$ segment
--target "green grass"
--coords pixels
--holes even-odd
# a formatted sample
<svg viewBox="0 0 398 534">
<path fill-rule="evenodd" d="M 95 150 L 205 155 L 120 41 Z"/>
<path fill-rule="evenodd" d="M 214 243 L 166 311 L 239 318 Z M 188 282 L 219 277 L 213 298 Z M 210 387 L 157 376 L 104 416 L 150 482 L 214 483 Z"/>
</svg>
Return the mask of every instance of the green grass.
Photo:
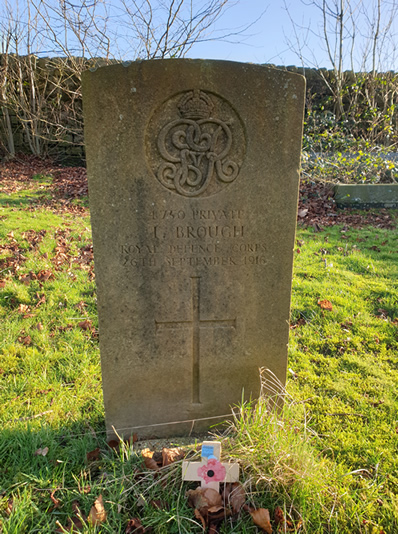
<svg viewBox="0 0 398 534">
<path fill-rule="evenodd" d="M 398 246 L 395 230 L 341 228 L 336 226 L 317 233 L 303 227 L 298 230 L 294 272 L 288 378 L 285 408 L 281 415 L 268 410 L 266 402 L 236 408 L 237 418 L 222 436 L 224 456 L 240 461 L 247 502 L 273 510 L 279 505 L 291 523 L 292 532 L 387 534 L 398 533 Z M 185 492 L 196 485 L 181 482 L 181 464 L 174 464 L 156 473 L 146 470 L 135 447 L 123 446 L 117 453 L 106 445 L 97 328 L 95 289 L 90 252 L 89 214 L 63 213 L 40 206 L 41 187 L 51 186 L 51 180 L 35 177 L 28 189 L 0 197 L 0 385 L 0 533 L 51 533 L 68 524 L 68 518 L 76 516 L 76 500 L 83 515 L 87 516 L 96 498 L 102 493 L 108 518 L 100 527 L 83 526 L 82 532 L 124 533 L 129 519 L 137 517 L 155 533 L 198 533 L 203 531 L 187 502 Z M 223 533 L 254 533 L 259 531 L 247 513 L 226 521 L 219 531 Z M 99 447 L 101 451 L 98 459 L 88 462 L 86 454 Z M 322 309 L 318 301 L 329 300 L 333 310 Z M 47 446 L 47 455 L 35 454 Z"/>
</svg>

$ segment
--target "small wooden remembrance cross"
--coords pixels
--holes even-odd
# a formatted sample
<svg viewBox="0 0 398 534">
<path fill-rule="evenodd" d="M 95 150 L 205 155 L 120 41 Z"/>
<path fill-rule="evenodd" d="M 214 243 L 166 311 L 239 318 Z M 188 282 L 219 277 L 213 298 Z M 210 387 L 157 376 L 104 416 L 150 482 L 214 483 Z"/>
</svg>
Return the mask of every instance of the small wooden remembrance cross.
<svg viewBox="0 0 398 534">
<path fill-rule="evenodd" d="M 194 462 L 184 461 L 182 467 L 182 479 L 188 481 L 201 481 L 201 488 L 212 488 L 219 492 L 220 482 L 226 483 L 239 481 L 239 464 L 235 463 L 220 463 L 221 449 L 221 442 L 204 441 L 202 445 L 201 454 L 201 462 Z"/>
</svg>

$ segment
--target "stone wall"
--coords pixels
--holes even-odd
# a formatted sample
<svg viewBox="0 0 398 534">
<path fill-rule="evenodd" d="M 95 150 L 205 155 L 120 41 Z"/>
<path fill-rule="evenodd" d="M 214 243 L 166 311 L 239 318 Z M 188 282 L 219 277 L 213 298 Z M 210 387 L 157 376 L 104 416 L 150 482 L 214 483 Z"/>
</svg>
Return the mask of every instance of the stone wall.
<svg viewBox="0 0 398 534">
<path fill-rule="evenodd" d="M 34 56 L 17 56 L 0 54 L 0 158 L 14 152 L 32 153 L 43 157 L 50 156 L 63 163 L 81 165 L 85 160 L 81 91 L 81 72 L 89 68 L 105 65 L 111 62 L 102 59 L 88 60 L 81 58 L 38 58 Z M 334 77 L 333 71 L 322 69 L 305 69 L 293 66 L 282 66 L 268 65 L 273 68 L 304 74 L 307 81 L 307 106 L 327 100 L 331 93 L 325 81 Z M 353 74 L 346 71 L 345 76 L 346 80 L 354 79 Z"/>
</svg>

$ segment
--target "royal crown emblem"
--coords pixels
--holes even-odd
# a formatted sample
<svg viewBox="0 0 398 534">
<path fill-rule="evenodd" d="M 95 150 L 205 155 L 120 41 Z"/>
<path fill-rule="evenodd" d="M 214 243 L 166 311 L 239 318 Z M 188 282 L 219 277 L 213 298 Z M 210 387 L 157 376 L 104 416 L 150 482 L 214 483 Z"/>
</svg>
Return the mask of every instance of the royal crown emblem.
<svg viewBox="0 0 398 534">
<path fill-rule="evenodd" d="M 245 138 L 241 121 L 236 112 L 226 101 L 215 95 L 198 89 L 193 89 L 173 98 L 165 104 L 164 115 L 169 117 L 158 131 L 156 142 L 156 150 L 151 140 L 148 144 L 152 146 L 151 159 L 160 161 L 157 165 L 152 163 L 153 170 L 159 182 L 169 190 L 186 197 L 210 196 L 235 181 L 239 174 L 245 151 Z M 159 121 L 153 118 L 150 129 L 155 133 L 155 124 Z"/>
<path fill-rule="evenodd" d="M 198 90 L 194 90 L 187 93 L 181 100 L 178 106 L 179 111 L 182 118 L 185 118 L 195 120 L 205 119 L 210 117 L 214 106 L 210 96 L 202 91 Z"/>
</svg>

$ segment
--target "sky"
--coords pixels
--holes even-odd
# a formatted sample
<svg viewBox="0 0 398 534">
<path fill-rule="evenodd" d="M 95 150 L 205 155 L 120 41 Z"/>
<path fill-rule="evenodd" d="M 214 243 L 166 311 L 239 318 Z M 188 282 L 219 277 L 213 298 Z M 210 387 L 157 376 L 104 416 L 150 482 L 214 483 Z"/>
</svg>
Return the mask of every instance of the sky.
<svg viewBox="0 0 398 534">
<path fill-rule="evenodd" d="M 231 30 L 237 32 L 242 31 L 242 35 L 229 37 L 224 41 L 198 43 L 194 45 L 193 50 L 187 55 L 191 57 L 259 63 L 297 64 L 299 60 L 296 54 L 291 50 L 286 42 L 286 37 L 292 34 L 292 26 L 287 12 L 285 8 L 283 0 L 240 0 L 230 7 L 216 26 L 213 37 L 227 33 Z M 303 7 L 300 0 L 289 1 L 290 14 L 294 19 L 302 21 L 303 15 Z"/>
<path fill-rule="evenodd" d="M 222 34 L 223 29 L 245 27 L 255 21 L 252 26 L 244 31 L 241 37 L 230 38 L 228 43 L 220 41 L 195 44 L 188 57 L 229 60 L 258 63 L 271 63 L 279 65 L 313 66 L 331 68 L 324 41 L 318 37 L 323 31 L 322 13 L 314 4 L 313 0 L 237 0 L 217 24 L 217 31 L 212 35 Z M 357 22 L 354 59 L 358 69 L 367 52 L 369 30 L 374 19 L 376 0 L 350 0 Z M 378 52 L 381 63 L 378 68 L 398 70 L 398 62 L 395 56 L 395 47 L 398 43 L 396 15 L 390 30 L 392 41 L 385 41 Z M 380 29 L 383 30 L 389 20 L 389 11 L 394 0 L 382 0 L 382 18 Z M 347 53 L 344 58 L 346 70 L 351 68 L 349 53 L 351 46 L 350 36 L 352 31 L 347 21 L 347 29 L 344 44 Z M 297 53 L 297 41 L 291 20 L 295 21 L 297 35 L 300 42 L 308 44 L 302 50 L 304 57 L 302 61 Z M 332 9 L 339 0 L 328 0 L 327 2 Z M 335 19 L 330 16 L 330 22 L 335 24 Z M 318 0 L 317 4 L 323 4 Z M 350 3 L 346 0 L 346 5 Z"/>
<path fill-rule="evenodd" d="M 263 64 L 288 65 L 331 68 L 332 64 L 328 56 L 323 35 L 322 0 L 228 0 L 228 8 L 216 23 L 206 41 L 195 43 L 186 56 L 193 58 L 219 59 Z M 146 26 L 137 25 L 135 9 L 131 10 L 133 17 L 129 18 L 125 8 L 134 5 L 133 0 L 68 0 L 65 4 L 72 20 L 76 21 L 80 32 L 85 28 L 92 33 L 94 46 L 85 46 L 86 33 L 81 33 L 84 39 L 73 41 L 73 33 L 65 29 L 64 22 L 55 14 L 60 13 L 60 0 L 0 0 L 0 44 L 2 33 L 2 22 L 7 27 L 10 11 L 22 30 L 26 28 L 29 10 L 26 6 L 35 6 L 38 11 L 32 21 L 38 21 L 44 33 L 36 30 L 33 53 L 40 55 L 62 55 L 64 49 L 54 44 L 53 35 L 67 39 L 69 52 L 75 55 L 105 57 L 101 42 L 101 35 L 111 37 L 102 41 L 111 45 L 110 56 L 128 60 L 147 57 L 147 40 L 137 39 L 137 35 L 146 35 Z M 374 33 L 378 0 L 325 0 L 328 11 L 328 32 L 331 52 L 337 49 L 336 32 L 337 10 L 341 2 L 345 5 L 343 53 L 343 70 L 372 70 L 372 58 L 371 37 Z M 381 71 L 392 70 L 398 71 L 398 0 L 380 0 L 381 12 L 376 69 Z M 156 41 L 163 33 L 168 7 L 172 0 L 135 0 L 135 6 L 152 6 L 154 15 L 155 39 L 150 39 L 152 52 L 156 47 Z M 195 10 L 215 0 L 191 0 Z M 86 26 L 81 25 L 80 8 L 84 3 Z M 91 9 L 96 13 L 96 25 L 88 15 Z M 190 0 L 185 0 L 185 14 L 189 13 Z M 354 47 L 350 46 L 355 31 Z M 22 48 L 20 44 L 19 53 L 27 53 Z M 97 31 L 98 27 L 105 28 L 103 32 Z M 9 5 L 10 10 L 1 7 Z M 355 20 L 354 27 L 349 20 Z M 105 25 L 101 27 L 101 19 Z"/>
</svg>

